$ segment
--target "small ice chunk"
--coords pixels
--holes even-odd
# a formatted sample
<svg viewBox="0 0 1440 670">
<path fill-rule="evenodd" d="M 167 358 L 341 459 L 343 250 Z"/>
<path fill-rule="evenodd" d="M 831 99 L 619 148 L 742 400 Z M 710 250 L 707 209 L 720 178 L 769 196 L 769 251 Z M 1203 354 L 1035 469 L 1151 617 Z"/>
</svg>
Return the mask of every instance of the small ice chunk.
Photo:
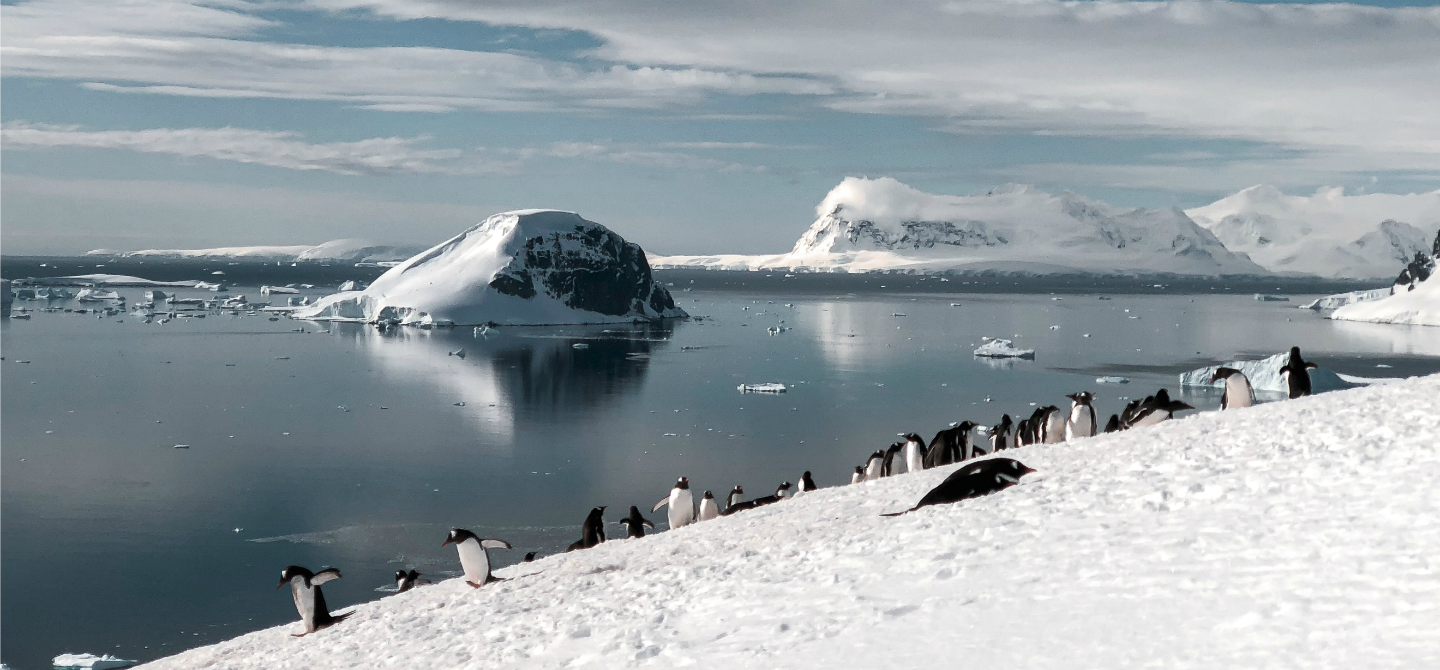
<svg viewBox="0 0 1440 670">
<path fill-rule="evenodd" d="M 172 448 L 177 449 L 189 449 L 191 445 L 185 444 L 177 444 Z"/>
<path fill-rule="evenodd" d="M 262 285 L 260 289 L 261 294 L 297 294 L 300 292 L 298 289 L 289 287 L 277 286 Z"/>
<path fill-rule="evenodd" d="M 1017 358 L 1034 359 L 1036 350 L 1031 349 L 1022 349 L 1014 347 L 1011 340 L 997 338 L 989 341 L 974 350 L 973 355 L 977 357 L 994 358 Z"/>
<path fill-rule="evenodd" d="M 1269 294 L 1258 294 L 1254 294 L 1254 300 L 1268 302 L 1272 301 L 1289 301 L 1289 297 L 1280 296 Z"/>
<path fill-rule="evenodd" d="M 785 384 L 781 383 L 758 383 L 756 384 L 741 384 L 736 388 L 742 393 L 783 393 L 787 392 L 787 388 Z"/>
<path fill-rule="evenodd" d="M 454 351 L 448 353 L 449 356 L 457 357 L 463 360 L 466 356 L 466 352 L 464 348 Z"/>
<path fill-rule="evenodd" d="M 581 350 L 589 348 L 591 346 L 587 343 L 576 343 L 572 345 L 573 349 Z"/>
<path fill-rule="evenodd" d="M 1122 376 L 1102 376 L 1095 379 L 1096 383 L 1106 384 L 1104 383 L 1125 384 L 1130 383 L 1130 379 Z"/>
<path fill-rule="evenodd" d="M 52 665 L 56 668 L 84 668 L 94 670 L 104 670 L 134 666 L 138 661 L 121 659 L 110 655 L 97 656 L 89 653 L 75 654 L 66 653 L 55 657 L 52 661 Z"/>
</svg>

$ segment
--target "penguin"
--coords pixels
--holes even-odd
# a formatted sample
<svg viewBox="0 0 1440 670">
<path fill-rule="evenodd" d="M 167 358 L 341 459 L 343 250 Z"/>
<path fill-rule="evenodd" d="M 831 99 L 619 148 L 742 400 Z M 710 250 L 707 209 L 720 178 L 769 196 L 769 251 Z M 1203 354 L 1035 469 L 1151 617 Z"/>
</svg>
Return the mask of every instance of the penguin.
<svg viewBox="0 0 1440 670">
<path fill-rule="evenodd" d="M 695 519 L 694 499 L 689 487 L 688 477 L 680 477 L 668 496 L 662 499 L 653 506 L 652 512 L 655 512 L 669 504 L 668 517 L 669 527 L 673 530 L 692 523 Z"/>
<path fill-rule="evenodd" d="M 802 475 L 798 489 L 802 492 L 809 492 L 817 490 L 818 486 L 813 481 L 812 476 L 810 471 L 805 471 Z"/>
<path fill-rule="evenodd" d="M 881 471 L 881 477 L 887 477 L 896 474 L 894 467 L 896 457 L 901 454 L 905 443 L 901 442 L 896 442 L 889 447 L 885 452 L 883 459 Z"/>
<path fill-rule="evenodd" d="M 1072 407 L 1065 425 L 1064 435 L 1067 442 L 1075 439 L 1093 437 L 1096 433 L 1097 424 L 1095 411 L 1091 403 L 1095 395 L 1090 392 L 1080 392 L 1066 396 L 1072 400 Z"/>
<path fill-rule="evenodd" d="M 1024 421 L 1024 427 L 1022 433 L 1023 446 L 1025 446 L 1041 443 L 1041 430 L 1044 418 L 1047 412 L 1048 407 L 1038 407 L 1029 418 Z"/>
<path fill-rule="evenodd" d="M 926 452 L 926 444 L 918 434 L 910 433 L 903 436 L 906 438 L 904 454 L 907 472 L 913 473 L 924 469 L 924 460 Z"/>
<path fill-rule="evenodd" d="M 306 632 L 293 636 L 301 637 L 341 622 L 353 614 L 355 610 L 339 615 L 333 615 L 329 612 L 320 585 L 342 577 L 338 568 L 329 568 L 313 573 L 304 567 L 292 565 L 283 569 L 276 589 L 283 587 L 288 583 L 291 588 L 294 601 Z"/>
<path fill-rule="evenodd" d="M 1137 427 L 1153 425 L 1171 419 L 1174 412 L 1189 409 L 1194 409 L 1194 407 L 1183 402 L 1171 400 L 1166 389 L 1161 389 L 1152 397 L 1147 397 L 1146 402 L 1141 403 L 1135 412 L 1130 427 Z"/>
<path fill-rule="evenodd" d="M 792 486 L 791 482 L 785 481 L 777 489 L 775 496 L 777 501 L 786 499 L 792 497 L 792 495 L 789 490 Z"/>
<path fill-rule="evenodd" d="M 529 563 L 534 561 L 536 557 L 537 552 L 531 551 L 526 554 L 523 560 L 523 562 Z"/>
<path fill-rule="evenodd" d="M 865 470 L 864 466 L 856 466 L 853 473 L 852 472 L 851 484 L 857 484 L 864 481 L 865 475 Z"/>
<path fill-rule="evenodd" d="M 953 427 L 940 431 L 931 442 L 926 454 L 925 467 L 930 468 L 963 461 L 973 456 L 970 452 L 968 441 L 968 433 L 977 425 L 969 421 L 963 421 Z"/>
<path fill-rule="evenodd" d="M 1009 414 L 1003 414 L 1001 423 L 991 428 L 989 440 L 990 440 L 990 452 L 992 453 L 1009 448 L 1014 445 L 1011 435 L 1013 425 L 1013 421 Z"/>
<path fill-rule="evenodd" d="M 1226 385 L 1221 400 L 1222 410 L 1228 409 L 1249 407 L 1254 404 L 1254 391 L 1247 377 L 1238 370 L 1226 367 L 1218 367 L 1208 382 L 1212 384 L 1223 379 Z"/>
<path fill-rule="evenodd" d="M 603 513 L 607 506 L 601 506 L 592 509 L 582 525 L 582 538 L 568 547 L 565 552 L 591 548 L 605 541 Z"/>
<path fill-rule="evenodd" d="M 1122 428 L 1120 418 L 1118 414 L 1112 414 L 1104 429 L 1104 433 L 1111 433 L 1120 431 Z"/>
<path fill-rule="evenodd" d="M 1290 399 L 1311 395 L 1312 387 L 1310 376 L 1308 370 L 1318 367 L 1316 363 L 1303 361 L 1299 346 L 1293 346 L 1290 351 L 1289 359 L 1286 365 L 1281 367 L 1280 372 L 1287 384 Z"/>
<path fill-rule="evenodd" d="M 492 574 L 488 549 L 513 549 L 509 542 L 497 539 L 482 539 L 465 529 L 455 528 L 450 531 L 446 540 L 442 543 L 442 547 L 452 544 L 456 546 L 464 574 L 465 582 L 474 588 L 479 588 L 485 584 L 501 580 Z"/>
<path fill-rule="evenodd" d="M 1044 423 L 1042 428 L 1043 444 L 1057 444 L 1065 441 L 1065 435 L 1066 415 L 1060 411 L 1057 406 L 1052 405 L 1045 407 Z"/>
<path fill-rule="evenodd" d="M 718 517 L 720 511 L 711 491 L 707 490 L 703 495 L 699 505 L 698 521 L 704 521 L 713 519 Z"/>
<path fill-rule="evenodd" d="M 396 581 L 397 593 L 402 593 L 407 591 L 418 585 L 427 584 L 432 583 L 428 580 L 422 578 L 419 572 L 411 568 L 408 572 L 404 571 L 397 571 L 395 577 Z"/>
<path fill-rule="evenodd" d="M 775 494 L 768 496 L 764 496 L 754 499 L 748 501 L 738 502 L 728 506 L 722 515 L 729 515 L 738 512 L 774 503 L 783 499 L 791 485 L 788 481 L 778 486 Z"/>
<path fill-rule="evenodd" d="M 914 507 L 901 512 L 882 514 L 888 517 L 898 516 L 930 505 L 950 503 L 991 494 L 1015 485 L 1022 476 L 1036 471 L 1015 460 L 1007 458 L 994 458 L 977 462 L 960 468 L 947 477 L 943 482 L 926 493 Z"/>
<path fill-rule="evenodd" d="M 645 534 L 644 526 L 648 526 L 654 529 L 654 524 L 643 517 L 638 507 L 632 505 L 628 516 L 617 522 L 627 526 L 627 537 L 632 538 L 643 538 Z"/>
<path fill-rule="evenodd" d="M 727 511 L 731 507 L 741 502 L 744 491 L 742 486 L 737 484 L 728 495 L 726 507 Z M 863 475 L 862 468 L 857 467 L 857 472 Z"/>
<path fill-rule="evenodd" d="M 876 450 L 867 461 L 865 468 L 865 480 L 870 481 L 880 478 L 882 469 L 885 452 L 882 450 Z"/>
</svg>

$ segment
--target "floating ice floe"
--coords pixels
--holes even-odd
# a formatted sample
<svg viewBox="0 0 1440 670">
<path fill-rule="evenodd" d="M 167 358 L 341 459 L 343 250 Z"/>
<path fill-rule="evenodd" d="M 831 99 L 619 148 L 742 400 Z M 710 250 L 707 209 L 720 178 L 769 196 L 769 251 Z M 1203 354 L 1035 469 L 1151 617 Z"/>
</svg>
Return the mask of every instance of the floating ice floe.
<svg viewBox="0 0 1440 670">
<path fill-rule="evenodd" d="M 995 338 L 986 342 L 974 350 L 973 355 L 977 357 L 988 358 L 1017 358 L 1034 359 L 1036 350 L 1031 349 L 1022 349 L 1014 347 L 1012 340 Z"/>
<path fill-rule="evenodd" d="M 788 392 L 785 384 L 781 383 L 759 383 L 757 384 L 741 384 L 736 388 L 742 393 L 771 393 L 775 394 Z"/>
<path fill-rule="evenodd" d="M 53 658 L 52 665 L 56 668 L 83 668 L 93 670 L 106 670 L 129 667 L 135 665 L 139 661 L 122 659 L 109 655 L 97 656 L 89 653 L 75 654 L 66 653 Z"/>
<path fill-rule="evenodd" d="M 301 291 L 295 288 L 280 286 L 276 286 L 262 285 L 260 289 L 261 294 L 297 294 Z"/>
<path fill-rule="evenodd" d="M 1254 300 L 1259 301 L 1267 302 L 1274 301 L 1290 301 L 1288 297 L 1269 294 L 1254 294 Z"/>
<path fill-rule="evenodd" d="M 1103 384 L 1109 383 L 1118 384 L 1125 384 L 1130 383 L 1130 379 L 1122 376 L 1100 376 L 1095 379 L 1095 382 Z"/>
<path fill-rule="evenodd" d="M 582 349 L 587 349 L 591 346 L 587 343 L 575 343 L 571 345 L 573 349 L 581 350 Z"/>
<path fill-rule="evenodd" d="M 79 302 L 90 302 L 117 301 L 122 299 L 120 295 L 116 292 L 93 288 L 82 288 L 75 296 Z"/>
<path fill-rule="evenodd" d="M 365 283 L 349 280 L 344 282 L 338 287 L 338 291 L 343 292 L 364 290 L 365 286 Z"/>
</svg>

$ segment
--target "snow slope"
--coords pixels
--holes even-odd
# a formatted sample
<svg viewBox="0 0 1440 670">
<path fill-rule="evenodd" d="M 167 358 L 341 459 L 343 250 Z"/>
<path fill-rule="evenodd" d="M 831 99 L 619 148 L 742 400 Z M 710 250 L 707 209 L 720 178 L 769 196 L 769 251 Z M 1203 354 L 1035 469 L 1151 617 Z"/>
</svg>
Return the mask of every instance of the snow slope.
<svg viewBox="0 0 1440 670">
<path fill-rule="evenodd" d="M 1177 209 L 1118 208 L 1071 193 L 1050 194 L 1030 186 L 1008 185 L 978 196 L 935 195 L 919 191 L 891 178 L 870 179 L 849 177 L 833 189 L 817 208 L 817 219 L 787 254 L 768 256 L 673 256 L 656 259 L 656 267 L 703 267 L 713 269 L 799 268 L 824 271 L 913 270 L 996 270 L 1040 274 L 1077 272 L 1096 273 L 1166 273 L 1196 275 L 1269 274 L 1244 256 L 1230 252 L 1210 233 Z"/>
<path fill-rule="evenodd" d="M 1213 232 L 1231 251 L 1242 252 L 1267 269 L 1277 273 L 1296 273 L 1335 278 L 1393 279 L 1418 250 L 1429 251 L 1440 222 L 1440 190 L 1418 194 L 1373 194 L 1345 195 L 1343 188 L 1324 188 L 1309 196 L 1286 196 L 1273 186 L 1259 184 L 1202 207 L 1186 210 L 1190 217 Z"/>
<path fill-rule="evenodd" d="M 574 213 L 549 210 L 520 210 L 497 214 L 444 242 L 388 270 L 363 291 L 341 292 L 321 299 L 294 314 L 296 318 L 432 324 L 476 325 L 489 323 L 539 325 L 620 322 L 686 316 L 663 286 L 654 280 L 643 249 L 601 226 Z"/>
<path fill-rule="evenodd" d="M 1440 481 L 1440 375 L 1173 420 L 1152 428 L 1006 452 L 1040 471 L 1001 494 L 884 519 L 878 514 L 908 508 L 953 467 L 813 492 L 767 507 L 636 540 L 621 540 L 500 571 L 513 579 L 474 590 L 454 579 L 362 605 L 349 621 L 304 639 L 290 637 L 299 624 L 274 627 L 155 662 L 150 668 L 445 668 L 696 667 L 809 669 L 999 667 L 1054 668 L 1440 668 L 1440 524 L 1434 520 Z M 635 491 L 637 502 L 663 495 L 667 482 L 657 481 L 655 491 Z M 731 485 L 688 473 L 703 488 Z M 341 581 L 326 588 L 371 589 Z M 819 473 L 822 484 L 848 473 Z M 858 459 L 873 445 L 852 445 Z"/>
<path fill-rule="evenodd" d="M 86 255 L 131 258 L 203 259 L 302 262 L 372 262 L 402 260 L 418 252 L 420 248 L 381 244 L 369 240 L 353 239 L 339 239 L 316 245 L 298 245 L 225 247 L 201 249 L 152 249 L 132 251 L 118 251 L 103 249 L 92 250 Z"/>
<path fill-rule="evenodd" d="M 1403 286 L 1396 286 L 1394 295 L 1382 299 L 1351 304 L 1341 307 L 1331 314 L 1330 318 L 1339 320 L 1412 325 L 1440 326 L 1440 281 L 1433 275 L 1428 281 L 1417 283 L 1412 291 Z"/>
</svg>

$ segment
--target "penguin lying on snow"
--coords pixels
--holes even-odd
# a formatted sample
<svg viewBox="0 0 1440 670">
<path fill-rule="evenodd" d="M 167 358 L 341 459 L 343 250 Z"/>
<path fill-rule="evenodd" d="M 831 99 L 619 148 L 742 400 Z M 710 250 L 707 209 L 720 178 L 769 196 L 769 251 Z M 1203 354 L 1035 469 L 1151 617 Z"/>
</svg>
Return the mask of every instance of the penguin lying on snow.
<svg viewBox="0 0 1440 670">
<path fill-rule="evenodd" d="M 592 509 L 582 526 L 582 538 L 569 546 L 565 552 L 591 548 L 606 540 L 604 530 L 603 513 L 607 506 L 601 506 Z"/>
<path fill-rule="evenodd" d="M 675 484 L 667 498 L 663 498 L 653 506 L 652 512 L 656 512 L 668 505 L 668 520 L 670 529 L 677 529 L 695 521 L 695 509 L 693 495 L 689 489 L 689 482 L 688 477 L 680 477 Z"/>
<path fill-rule="evenodd" d="M 722 515 L 729 515 L 739 511 L 747 510 L 777 502 L 785 498 L 788 490 L 792 485 L 787 481 L 778 486 L 775 494 L 768 496 L 764 496 L 747 501 L 736 503 L 727 507 Z"/>
<path fill-rule="evenodd" d="M 469 530 L 456 528 L 451 530 L 446 540 L 442 543 L 442 547 L 454 544 L 457 548 L 466 583 L 477 589 L 485 584 L 502 580 L 492 575 L 488 549 L 512 549 L 511 544 L 503 540 L 479 538 Z"/>
<path fill-rule="evenodd" d="M 617 522 L 627 526 L 627 537 L 632 538 L 643 538 L 645 534 L 644 526 L 648 526 L 653 529 L 654 524 L 642 516 L 638 507 L 632 505 L 628 516 Z"/>
<path fill-rule="evenodd" d="M 1171 419 L 1174 412 L 1195 408 L 1181 401 L 1171 400 L 1166 389 L 1161 388 L 1153 397 L 1148 397 L 1138 406 L 1128 427 L 1138 427 L 1152 425 Z"/>
<path fill-rule="evenodd" d="M 1036 471 L 1015 460 L 1007 458 L 993 458 L 973 463 L 957 469 L 940 484 L 929 491 L 914 507 L 901 512 L 881 514 L 888 517 L 898 516 L 931 505 L 950 503 L 991 494 L 1014 485 L 1025 475 Z"/>
<path fill-rule="evenodd" d="M 332 615 L 329 611 L 320 586 L 326 582 L 341 578 L 340 571 L 336 568 L 328 568 L 315 573 L 301 566 L 291 565 L 282 570 L 277 590 L 289 583 L 297 610 L 305 627 L 305 633 L 294 634 L 295 637 L 301 637 L 341 622 L 353 614 L 355 610 L 339 615 Z"/>
<path fill-rule="evenodd" d="M 1254 404 L 1254 394 L 1253 389 L 1247 377 L 1238 370 L 1226 367 L 1218 367 L 1208 382 L 1212 384 L 1222 379 L 1226 382 L 1221 400 L 1222 410 L 1226 409 L 1250 407 Z"/>
<path fill-rule="evenodd" d="M 418 585 L 427 584 L 431 584 L 430 580 L 422 579 L 419 572 L 411 568 L 408 572 L 404 571 L 397 571 L 395 577 L 396 579 L 397 593 L 402 593 L 407 591 Z"/>
<path fill-rule="evenodd" d="M 1315 363 L 1304 361 L 1298 346 L 1291 348 L 1287 364 L 1281 367 L 1280 372 L 1285 379 L 1288 387 L 1288 395 L 1290 399 L 1311 395 L 1312 391 L 1312 385 L 1308 370 L 1318 367 Z"/>
</svg>

